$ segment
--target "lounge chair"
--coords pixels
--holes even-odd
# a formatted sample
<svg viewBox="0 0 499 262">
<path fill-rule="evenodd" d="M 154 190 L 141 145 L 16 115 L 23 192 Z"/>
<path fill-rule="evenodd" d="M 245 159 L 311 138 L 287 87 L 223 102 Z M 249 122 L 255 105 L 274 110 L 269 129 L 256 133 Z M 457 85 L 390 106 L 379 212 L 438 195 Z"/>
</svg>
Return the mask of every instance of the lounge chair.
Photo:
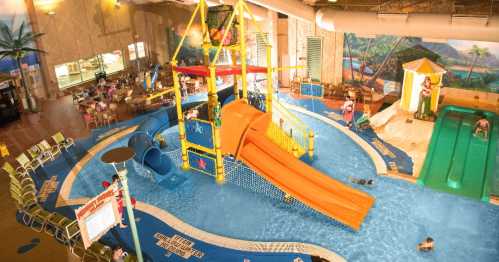
<svg viewBox="0 0 499 262">
<path fill-rule="evenodd" d="M 60 148 L 64 148 L 67 152 L 67 149 L 74 145 L 74 140 L 71 138 L 65 138 L 63 134 L 60 132 L 59 132 L 52 136 L 52 138 L 54 141 L 59 147 Z"/>
<path fill-rule="evenodd" d="M 49 218 L 47 221 L 47 224 L 44 230 L 48 234 L 55 237 L 57 239 L 66 244 L 67 240 L 64 236 L 64 231 L 66 226 L 72 222 L 72 220 L 58 213 L 54 212 Z"/>
<path fill-rule="evenodd" d="M 32 219 L 30 224 L 29 225 L 31 228 L 37 232 L 42 232 L 46 226 L 48 221 L 53 214 L 52 213 L 47 211 L 37 204 L 34 206 L 39 208 L 37 211 L 32 214 Z"/>
<path fill-rule="evenodd" d="M 46 162 L 50 160 L 51 156 L 47 154 L 37 145 L 35 145 L 30 148 L 27 151 L 31 158 L 31 159 L 36 160 L 39 162 L 42 167 Z"/>
<path fill-rule="evenodd" d="M 34 172 L 40 165 L 40 162 L 36 159 L 31 160 L 23 153 L 21 153 L 17 158 L 16 156 L 16 160 L 20 165 L 16 170 L 16 172 L 21 172 L 19 173 L 25 172 L 29 172 L 30 170 Z"/>
<path fill-rule="evenodd" d="M 39 148 L 44 152 L 50 156 L 51 160 L 55 160 L 55 156 L 56 158 L 61 152 L 61 151 L 58 145 L 50 145 L 46 140 L 42 140 L 38 145 Z"/>
<path fill-rule="evenodd" d="M 16 172 L 16 169 L 8 162 L 4 162 L 4 163 L 2 166 L 2 170 L 4 170 L 11 178 L 15 178 L 20 179 L 31 177 L 25 172 Z"/>
</svg>

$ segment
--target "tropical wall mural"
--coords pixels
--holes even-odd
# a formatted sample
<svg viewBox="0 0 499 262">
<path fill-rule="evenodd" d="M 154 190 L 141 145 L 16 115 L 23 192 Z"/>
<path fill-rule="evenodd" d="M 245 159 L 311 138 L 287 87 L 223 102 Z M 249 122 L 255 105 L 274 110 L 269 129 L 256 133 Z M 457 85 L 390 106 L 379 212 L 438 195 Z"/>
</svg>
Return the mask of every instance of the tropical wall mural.
<svg viewBox="0 0 499 262">
<path fill-rule="evenodd" d="M 404 37 L 385 35 L 373 37 L 360 37 L 352 33 L 346 33 L 344 45 L 343 78 L 345 82 L 359 86 L 366 86 L 387 93 L 399 93 L 403 75 L 402 64 L 425 57 L 443 66 L 448 72 L 444 77 L 443 86 L 480 90 L 487 92 L 494 92 L 499 93 L 499 43 L 458 40 L 450 40 L 443 42 L 429 42 L 417 37 Z"/>
<path fill-rule="evenodd" d="M 18 28 L 23 22 L 27 25 L 29 25 L 29 20 L 24 2 L 25 1 L 0 1 L 0 22 L 5 24 L 11 28 Z M 16 61 L 9 57 L 4 57 L 6 58 L 0 59 L 0 72 L 10 74 L 17 74 L 17 68 Z M 26 55 L 23 59 L 23 63 L 28 64 L 29 66 L 38 68 L 38 59 L 36 54 L 32 53 Z"/>
</svg>

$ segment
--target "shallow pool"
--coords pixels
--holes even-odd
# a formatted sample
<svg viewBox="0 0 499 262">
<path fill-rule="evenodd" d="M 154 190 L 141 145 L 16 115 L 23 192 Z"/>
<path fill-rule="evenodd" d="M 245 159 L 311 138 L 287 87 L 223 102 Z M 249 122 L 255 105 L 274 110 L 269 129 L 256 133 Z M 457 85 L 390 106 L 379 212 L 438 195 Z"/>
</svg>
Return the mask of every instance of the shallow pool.
<svg viewBox="0 0 499 262">
<path fill-rule="evenodd" d="M 499 207 L 461 197 L 440 193 L 405 182 L 382 177 L 375 177 L 374 166 L 368 156 L 351 140 L 338 130 L 312 117 L 298 115 L 316 131 L 317 158 L 312 165 L 318 169 L 339 180 L 346 181 L 348 176 L 376 178 L 376 188 L 364 190 L 376 197 L 376 204 L 367 217 L 360 231 L 355 232 L 326 217 L 306 209 L 289 208 L 286 204 L 260 194 L 253 193 L 234 185 L 228 184 L 220 186 L 215 183 L 212 177 L 195 173 L 182 173 L 186 180 L 181 184 L 173 188 L 166 188 L 153 183 L 148 174 L 136 164 L 130 163 L 129 183 L 133 195 L 139 200 L 159 207 L 171 213 L 189 224 L 206 231 L 224 236 L 247 240 L 270 241 L 296 241 L 316 244 L 336 252 L 351 261 L 496 261 L 499 256 Z M 76 179 L 71 192 L 71 198 L 93 196 L 102 190 L 100 181 L 110 178 L 114 169 L 100 162 L 101 151 L 85 167 Z M 430 254 L 421 254 L 415 250 L 416 244 L 428 235 L 436 239 L 436 251 Z M 176 127 L 164 131 L 171 149 L 178 147 Z M 110 146 L 114 147 L 126 145 L 128 136 Z"/>
</svg>

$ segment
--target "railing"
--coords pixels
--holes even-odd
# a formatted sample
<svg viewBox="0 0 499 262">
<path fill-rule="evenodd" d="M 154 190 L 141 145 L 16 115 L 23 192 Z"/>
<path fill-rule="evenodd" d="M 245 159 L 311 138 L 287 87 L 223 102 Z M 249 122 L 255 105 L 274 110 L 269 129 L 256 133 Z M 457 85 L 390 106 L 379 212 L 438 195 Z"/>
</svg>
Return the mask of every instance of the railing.
<svg viewBox="0 0 499 262">
<path fill-rule="evenodd" d="M 267 136 L 282 148 L 298 157 L 299 157 L 308 152 L 309 156 L 313 156 L 313 132 L 303 121 L 298 118 L 275 99 L 273 99 L 272 106 L 272 117 L 273 123 L 269 127 L 267 131 Z"/>
</svg>

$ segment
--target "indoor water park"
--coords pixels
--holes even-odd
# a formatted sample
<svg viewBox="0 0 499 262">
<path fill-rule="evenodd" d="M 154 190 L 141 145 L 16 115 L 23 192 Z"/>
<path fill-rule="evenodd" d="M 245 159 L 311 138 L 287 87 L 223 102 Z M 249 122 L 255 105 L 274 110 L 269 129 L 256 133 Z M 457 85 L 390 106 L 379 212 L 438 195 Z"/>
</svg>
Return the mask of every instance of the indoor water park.
<svg viewBox="0 0 499 262">
<path fill-rule="evenodd" d="M 0 2 L 0 143 L 3 220 L 0 231 L 8 239 L 0 250 L 1 261 L 150 261 L 275 262 L 411 261 L 497 262 L 499 251 L 499 1 L 440 0 L 192 0 L 174 1 L 152 0 L 4 0 Z"/>
</svg>

